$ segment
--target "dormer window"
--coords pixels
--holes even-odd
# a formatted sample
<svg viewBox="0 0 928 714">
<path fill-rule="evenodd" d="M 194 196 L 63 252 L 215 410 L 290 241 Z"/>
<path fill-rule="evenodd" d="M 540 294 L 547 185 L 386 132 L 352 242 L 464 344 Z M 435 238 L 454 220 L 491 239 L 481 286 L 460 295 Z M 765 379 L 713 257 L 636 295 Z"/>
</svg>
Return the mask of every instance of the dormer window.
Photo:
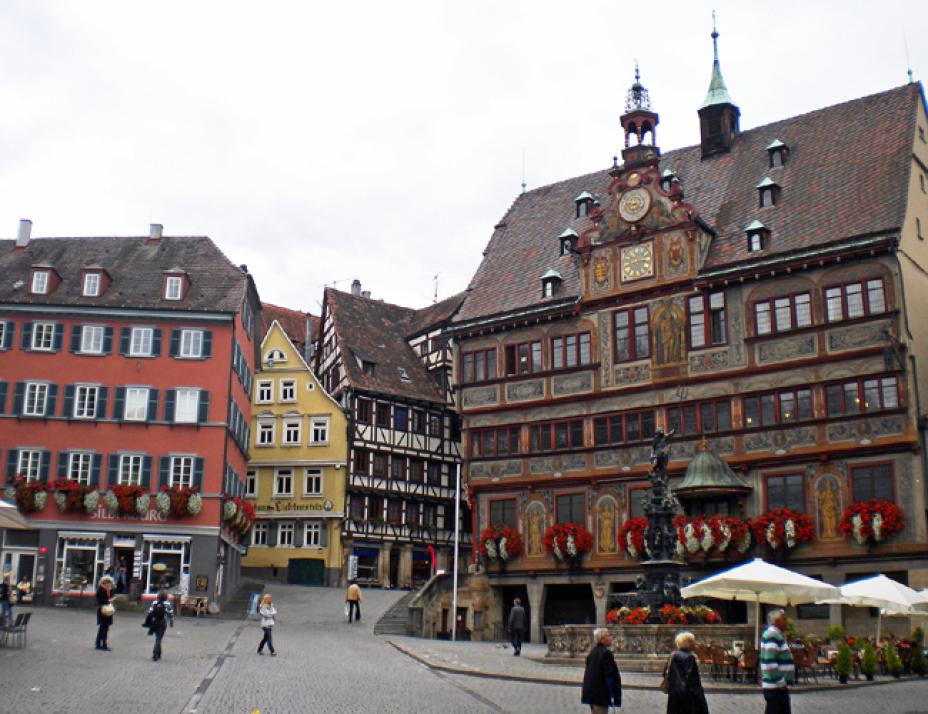
<svg viewBox="0 0 928 714">
<path fill-rule="evenodd" d="M 576 251 L 577 243 L 579 239 L 579 235 L 571 228 L 567 228 L 559 237 L 560 245 L 560 251 L 559 253 L 561 256 L 568 255 Z"/>
<path fill-rule="evenodd" d="M 82 295 L 88 297 L 96 297 L 100 295 L 100 274 L 96 272 L 88 272 L 84 274 Z"/>
<path fill-rule="evenodd" d="M 403 367 L 398 367 L 398 370 L 401 381 L 406 382 L 412 381 L 408 375 L 407 370 Z"/>
<path fill-rule="evenodd" d="M 594 199 L 592 195 L 588 191 L 584 191 L 575 198 L 576 210 L 576 218 L 581 218 L 588 217 L 592 208 Z"/>
<path fill-rule="evenodd" d="M 662 174 L 662 177 L 660 183 L 660 187 L 665 193 L 669 193 L 675 178 L 675 174 L 669 169 L 665 169 Z"/>
<path fill-rule="evenodd" d="M 556 296 L 563 278 L 561 276 L 556 270 L 550 269 L 541 277 L 543 291 L 542 298 L 550 298 Z"/>
<path fill-rule="evenodd" d="M 749 252 L 759 252 L 766 249 L 768 240 L 769 230 L 759 221 L 755 219 L 745 230 L 747 234 Z"/>
<path fill-rule="evenodd" d="M 769 158 L 769 166 L 772 168 L 780 167 L 785 164 L 787 155 L 789 151 L 788 146 L 778 139 L 776 139 L 766 147 Z"/>
<path fill-rule="evenodd" d="M 776 204 L 779 191 L 779 186 L 767 176 L 762 181 L 755 186 L 759 193 L 759 206 L 762 208 L 772 206 Z"/>
<path fill-rule="evenodd" d="M 375 363 L 365 360 L 361 360 L 362 372 L 366 375 L 373 375 L 375 370 Z"/>
<path fill-rule="evenodd" d="M 30 290 L 31 294 L 47 294 L 49 290 L 49 270 L 34 270 L 33 272 Z"/>
<path fill-rule="evenodd" d="M 179 276 L 167 276 L 165 282 L 165 289 L 164 298 L 167 300 L 180 300 L 182 297 L 183 279 Z"/>
<path fill-rule="evenodd" d="M 277 363 L 283 363 L 287 361 L 285 353 L 281 350 L 277 349 L 272 349 L 267 354 L 265 358 L 265 362 L 268 366 L 272 366 Z"/>
</svg>

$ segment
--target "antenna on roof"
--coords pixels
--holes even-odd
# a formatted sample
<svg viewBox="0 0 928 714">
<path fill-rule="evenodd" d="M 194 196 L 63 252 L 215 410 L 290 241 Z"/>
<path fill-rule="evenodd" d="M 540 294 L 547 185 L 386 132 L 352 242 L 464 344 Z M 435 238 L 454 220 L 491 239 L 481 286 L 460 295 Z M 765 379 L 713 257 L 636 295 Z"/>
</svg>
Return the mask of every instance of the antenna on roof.
<svg viewBox="0 0 928 714">
<path fill-rule="evenodd" d="M 521 191 L 524 195 L 527 189 L 525 166 L 525 149 L 523 146 L 522 151 L 522 174 Z"/>
<path fill-rule="evenodd" d="M 903 36 L 905 55 L 907 67 L 908 82 L 913 84 L 913 71 L 911 65 L 906 35 L 903 31 Z"/>
<path fill-rule="evenodd" d="M 436 274 L 433 278 L 434 287 L 433 298 L 433 304 L 437 304 L 438 300 L 438 280 L 439 274 Z"/>
</svg>

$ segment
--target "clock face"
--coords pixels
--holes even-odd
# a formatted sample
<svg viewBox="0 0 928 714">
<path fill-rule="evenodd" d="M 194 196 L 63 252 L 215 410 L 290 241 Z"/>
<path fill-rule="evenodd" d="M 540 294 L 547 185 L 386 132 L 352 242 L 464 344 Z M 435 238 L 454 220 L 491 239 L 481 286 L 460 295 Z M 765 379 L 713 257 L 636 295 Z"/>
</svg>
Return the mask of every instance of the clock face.
<svg viewBox="0 0 928 714">
<path fill-rule="evenodd" d="M 625 193 L 620 200 L 619 205 L 619 212 L 621 217 L 627 222 L 631 223 L 636 222 L 645 216 L 650 207 L 651 197 L 649 193 L 645 188 L 640 187 L 629 190 Z"/>
<path fill-rule="evenodd" d="M 622 276 L 622 280 L 633 280 L 645 277 L 649 277 L 653 275 L 653 245 L 652 243 L 624 247 L 621 254 Z"/>
</svg>

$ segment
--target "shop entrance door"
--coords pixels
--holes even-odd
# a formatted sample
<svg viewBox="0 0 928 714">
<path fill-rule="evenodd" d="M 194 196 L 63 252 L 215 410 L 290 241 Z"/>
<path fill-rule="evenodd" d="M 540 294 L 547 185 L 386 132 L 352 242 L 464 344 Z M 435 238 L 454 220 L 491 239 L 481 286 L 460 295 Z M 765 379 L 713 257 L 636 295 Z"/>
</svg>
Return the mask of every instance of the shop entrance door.
<svg viewBox="0 0 928 714">
<path fill-rule="evenodd" d="M 115 584 L 115 590 L 116 594 L 127 594 L 129 589 L 129 582 L 133 574 L 135 552 L 133 547 L 115 547 L 112 565 Z"/>
<path fill-rule="evenodd" d="M 324 585 L 324 567 L 325 563 L 323 559 L 316 558 L 296 559 L 291 558 L 288 562 L 288 569 L 287 580 L 288 584 L 319 586 Z"/>
<path fill-rule="evenodd" d="M 20 582 L 25 576 L 32 585 L 35 581 L 35 573 L 36 555 L 34 551 L 14 551 L 8 550 L 4 553 L 2 569 L 4 572 L 9 571 L 14 585 Z"/>
<path fill-rule="evenodd" d="M 400 551 L 395 547 L 390 550 L 389 571 L 389 575 L 390 585 L 393 587 L 398 587 L 399 575 Z"/>
</svg>

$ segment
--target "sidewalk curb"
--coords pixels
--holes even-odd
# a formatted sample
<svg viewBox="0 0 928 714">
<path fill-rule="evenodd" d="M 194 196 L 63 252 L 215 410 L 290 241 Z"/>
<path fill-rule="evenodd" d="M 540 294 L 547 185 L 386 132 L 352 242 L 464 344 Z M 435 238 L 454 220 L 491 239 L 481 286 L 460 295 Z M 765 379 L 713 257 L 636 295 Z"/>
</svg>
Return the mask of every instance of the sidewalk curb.
<svg viewBox="0 0 928 714">
<path fill-rule="evenodd" d="M 557 678 L 550 678 L 466 669 L 435 663 L 389 639 L 383 638 L 387 643 L 403 654 L 431 669 L 457 675 L 468 676 L 480 678 L 558 686 L 580 687 L 582 682 Z M 896 683 L 917 680 L 910 677 L 897 680 L 893 679 L 870 682 L 865 681 L 849 682 L 845 685 L 812 685 L 789 689 L 792 695 L 800 695 L 808 692 L 839 691 L 874 686 L 890 685 Z M 750 688 L 725 686 L 713 686 L 704 687 L 707 694 L 712 693 L 749 695 L 758 695 L 761 691 L 760 686 Z M 659 682 L 654 685 L 623 683 L 623 690 L 659 690 Z"/>
</svg>

